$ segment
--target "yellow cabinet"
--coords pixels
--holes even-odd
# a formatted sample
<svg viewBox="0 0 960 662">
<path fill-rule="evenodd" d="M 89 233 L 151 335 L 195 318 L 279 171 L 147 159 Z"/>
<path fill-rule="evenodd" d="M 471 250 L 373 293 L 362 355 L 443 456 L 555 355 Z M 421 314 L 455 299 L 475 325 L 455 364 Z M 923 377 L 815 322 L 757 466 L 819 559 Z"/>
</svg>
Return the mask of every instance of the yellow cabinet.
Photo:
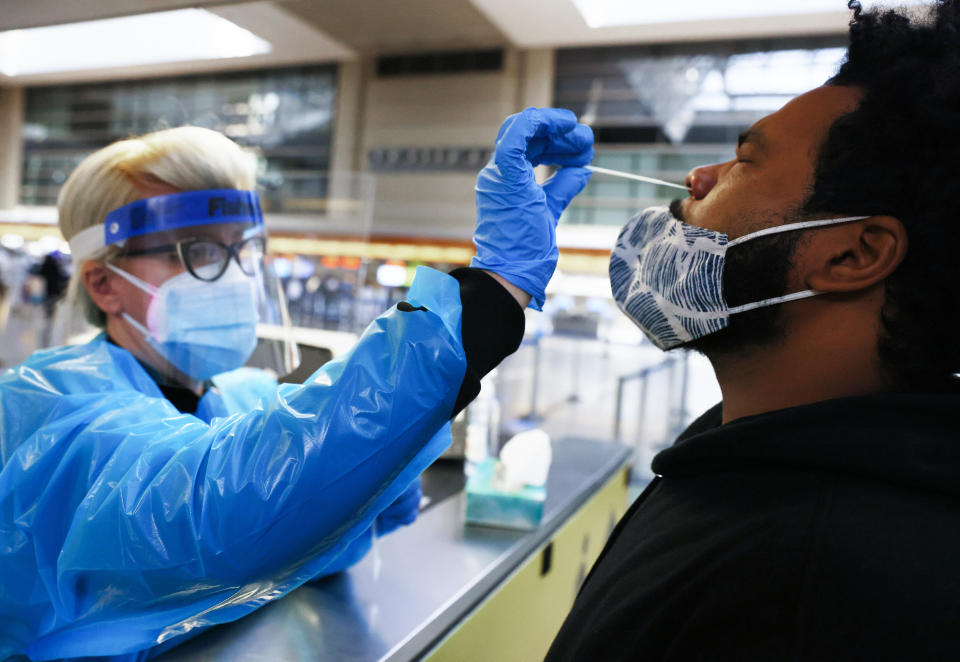
<svg viewBox="0 0 960 662">
<path fill-rule="evenodd" d="M 618 472 L 560 528 L 549 541 L 528 559 L 423 658 L 427 662 L 528 662 L 542 659 L 571 607 L 582 582 L 601 551 L 615 524 L 625 512 L 627 505 L 628 470 L 624 468 Z"/>
</svg>

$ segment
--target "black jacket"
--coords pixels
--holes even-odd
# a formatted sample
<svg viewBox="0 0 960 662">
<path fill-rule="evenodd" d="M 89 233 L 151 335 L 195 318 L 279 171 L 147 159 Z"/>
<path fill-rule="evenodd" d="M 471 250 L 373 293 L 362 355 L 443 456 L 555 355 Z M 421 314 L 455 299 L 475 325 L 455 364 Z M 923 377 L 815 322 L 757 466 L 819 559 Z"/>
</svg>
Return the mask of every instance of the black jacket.
<svg viewBox="0 0 960 662">
<path fill-rule="evenodd" d="M 672 447 L 656 456 L 652 467 L 658 475 L 619 524 L 586 581 L 546 660 L 573 660 L 711 661 L 960 660 L 960 394 L 890 394 L 828 401 L 750 417 L 721 425 L 719 405 L 697 420 Z"/>
</svg>

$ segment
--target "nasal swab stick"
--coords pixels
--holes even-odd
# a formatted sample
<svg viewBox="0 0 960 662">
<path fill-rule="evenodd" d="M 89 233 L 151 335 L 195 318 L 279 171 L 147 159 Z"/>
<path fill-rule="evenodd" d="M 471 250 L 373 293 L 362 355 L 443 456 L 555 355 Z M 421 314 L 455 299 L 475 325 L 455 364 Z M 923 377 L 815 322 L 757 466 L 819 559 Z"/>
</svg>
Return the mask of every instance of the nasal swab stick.
<svg viewBox="0 0 960 662">
<path fill-rule="evenodd" d="M 658 179 L 648 177 L 589 165 L 586 168 L 596 173 L 640 181 L 663 186 L 681 189 L 687 191 L 690 189 L 686 186 L 677 184 Z"/>
</svg>

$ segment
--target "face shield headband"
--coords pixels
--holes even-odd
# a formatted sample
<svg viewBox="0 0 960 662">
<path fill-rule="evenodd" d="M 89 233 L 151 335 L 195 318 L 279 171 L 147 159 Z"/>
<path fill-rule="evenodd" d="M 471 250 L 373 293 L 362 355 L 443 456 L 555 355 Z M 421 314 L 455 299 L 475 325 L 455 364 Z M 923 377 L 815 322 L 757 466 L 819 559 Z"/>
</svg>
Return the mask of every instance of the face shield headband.
<svg viewBox="0 0 960 662">
<path fill-rule="evenodd" d="M 262 227 L 263 219 L 257 193 L 253 191 L 230 189 L 215 189 L 177 193 L 138 200 L 110 212 L 103 223 L 92 226 L 80 232 L 69 241 L 74 261 L 86 259 L 105 246 L 124 243 L 129 238 L 153 233 L 170 231 L 186 227 L 224 223 L 242 223 Z"/>
</svg>

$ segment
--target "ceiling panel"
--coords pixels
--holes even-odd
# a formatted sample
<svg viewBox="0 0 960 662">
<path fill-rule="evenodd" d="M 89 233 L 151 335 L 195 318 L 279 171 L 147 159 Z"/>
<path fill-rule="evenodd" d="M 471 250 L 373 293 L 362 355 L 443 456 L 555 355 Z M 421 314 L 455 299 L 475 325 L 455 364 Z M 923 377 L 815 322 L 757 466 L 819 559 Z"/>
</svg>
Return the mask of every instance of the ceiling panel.
<svg viewBox="0 0 960 662">
<path fill-rule="evenodd" d="M 252 32 L 272 45 L 272 52 L 263 55 L 213 60 L 182 61 L 157 64 L 41 74 L 11 78 L 0 75 L 0 84 L 34 85 L 135 78 L 291 65 L 303 63 L 320 63 L 352 59 L 357 55 L 352 49 L 311 26 L 276 3 L 262 1 L 239 4 L 219 5 L 207 4 L 206 9 Z M 152 0 L 141 4 L 161 4 L 162 0 Z"/>
<path fill-rule="evenodd" d="M 217 0 L 0 0 L 0 30 L 53 24 L 188 7 L 203 6 L 239 24 L 274 44 L 272 55 L 229 60 L 182 63 L 124 71 L 107 70 L 20 81 L 26 83 L 172 73 L 348 59 L 360 55 L 467 49 L 509 45 L 532 48 L 723 39 L 763 36 L 838 34 L 845 32 L 850 13 L 842 11 L 786 17 L 772 17 L 599 28 L 589 28 L 571 0 L 280 0 L 236 4 Z"/>
<path fill-rule="evenodd" d="M 571 0 L 472 0 L 473 4 L 510 39 L 513 44 L 522 48 L 532 48 L 682 41 L 695 41 L 757 37 L 831 34 L 846 33 L 851 12 L 841 11 L 784 16 L 743 18 L 594 28 L 590 28 Z"/>
<path fill-rule="evenodd" d="M 60 0 L 0 0 L 0 31 L 106 18 L 160 11 L 193 7 L 204 7 L 219 4 L 224 4 L 224 0 L 86 0 L 67 2 Z"/>
<path fill-rule="evenodd" d="M 468 0 L 324 0 L 320 2 L 309 0 L 281 0 L 282 6 L 312 25 L 362 53 L 390 53 L 471 48 L 504 45 L 508 42 L 500 30 Z"/>
</svg>

